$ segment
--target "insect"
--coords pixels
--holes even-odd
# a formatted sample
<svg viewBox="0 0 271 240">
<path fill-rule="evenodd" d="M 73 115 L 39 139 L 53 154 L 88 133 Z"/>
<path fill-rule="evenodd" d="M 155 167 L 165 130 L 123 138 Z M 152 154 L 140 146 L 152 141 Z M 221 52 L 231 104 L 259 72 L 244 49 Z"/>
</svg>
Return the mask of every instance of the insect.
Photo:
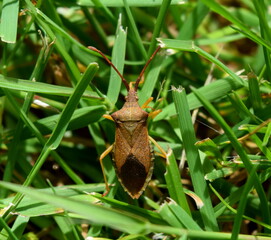
<svg viewBox="0 0 271 240">
<path fill-rule="evenodd" d="M 103 165 L 103 158 L 112 151 L 113 158 L 113 162 L 116 172 L 118 178 L 125 191 L 134 199 L 138 199 L 146 188 L 152 176 L 154 162 L 154 153 L 150 142 L 156 145 L 164 157 L 166 154 L 156 141 L 148 135 L 147 124 L 147 120 L 150 116 L 155 117 L 160 111 L 160 109 L 149 114 L 142 108 L 146 108 L 153 98 L 148 99 L 141 108 L 138 103 L 137 91 L 139 83 L 148 65 L 160 49 L 160 45 L 155 51 L 147 62 L 140 74 L 135 83 L 131 82 L 130 85 L 118 70 L 104 54 L 99 50 L 93 47 L 88 47 L 92 50 L 99 53 L 114 69 L 120 77 L 128 92 L 123 107 L 111 115 L 104 115 L 104 117 L 115 122 L 116 126 L 115 142 L 100 155 L 100 162 L 106 186 L 106 191 L 105 196 L 109 191 L 109 187 Z"/>
</svg>

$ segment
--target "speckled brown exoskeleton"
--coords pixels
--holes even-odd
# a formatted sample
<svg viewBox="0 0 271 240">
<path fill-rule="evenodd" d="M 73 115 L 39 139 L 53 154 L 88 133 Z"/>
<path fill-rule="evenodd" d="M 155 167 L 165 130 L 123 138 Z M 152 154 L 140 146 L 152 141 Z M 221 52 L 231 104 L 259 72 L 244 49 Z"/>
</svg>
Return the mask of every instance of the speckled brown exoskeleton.
<svg viewBox="0 0 271 240">
<path fill-rule="evenodd" d="M 92 50 L 99 53 L 114 69 L 120 77 L 128 92 L 123 107 L 111 115 L 104 115 L 104 117 L 115 122 L 116 126 L 115 142 L 101 154 L 100 161 L 106 186 L 106 195 L 109 191 L 109 187 L 103 165 L 103 158 L 112 151 L 114 165 L 118 179 L 126 192 L 134 199 L 138 199 L 146 188 L 152 176 L 154 162 L 154 154 L 151 142 L 162 152 L 162 155 L 166 155 L 163 149 L 159 146 L 155 140 L 148 135 L 147 122 L 148 117 L 155 117 L 160 111 L 160 109 L 149 114 L 144 110 L 152 100 L 152 98 L 148 99 L 141 108 L 138 103 L 137 91 L 139 83 L 143 75 L 146 68 L 154 57 L 161 47 L 159 46 L 155 51 L 147 62 L 136 81 L 133 83 L 128 84 L 128 83 L 118 70 L 104 54 L 99 50 L 93 47 L 88 47 Z"/>
</svg>

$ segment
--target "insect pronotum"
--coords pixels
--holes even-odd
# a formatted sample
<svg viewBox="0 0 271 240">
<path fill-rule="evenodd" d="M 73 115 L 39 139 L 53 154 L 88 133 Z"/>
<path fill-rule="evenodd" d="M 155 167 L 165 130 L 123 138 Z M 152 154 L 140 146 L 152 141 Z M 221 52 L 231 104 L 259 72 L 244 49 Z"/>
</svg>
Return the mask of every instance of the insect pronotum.
<svg viewBox="0 0 271 240">
<path fill-rule="evenodd" d="M 104 117 L 115 122 L 116 126 L 115 142 L 100 155 L 100 162 L 106 186 L 106 191 L 105 196 L 109 191 L 109 187 L 103 165 L 103 158 L 112 151 L 113 161 L 117 176 L 124 189 L 132 198 L 137 199 L 139 198 L 147 186 L 152 176 L 154 155 L 150 142 L 156 145 L 164 157 L 166 155 L 165 151 L 159 146 L 155 140 L 148 135 L 147 124 L 147 120 L 150 115 L 153 117 L 157 115 L 160 111 L 160 109 L 149 114 L 145 111 L 142 108 L 146 108 L 153 98 L 148 99 L 141 108 L 138 102 L 137 91 L 139 83 L 148 65 L 160 49 L 160 45 L 155 51 L 147 62 L 140 74 L 135 83 L 128 83 L 118 70 L 104 54 L 99 50 L 93 47 L 88 48 L 96 52 L 97 52 L 110 64 L 120 77 L 128 92 L 123 107 L 111 115 L 104 115 Z"/>
</svg>

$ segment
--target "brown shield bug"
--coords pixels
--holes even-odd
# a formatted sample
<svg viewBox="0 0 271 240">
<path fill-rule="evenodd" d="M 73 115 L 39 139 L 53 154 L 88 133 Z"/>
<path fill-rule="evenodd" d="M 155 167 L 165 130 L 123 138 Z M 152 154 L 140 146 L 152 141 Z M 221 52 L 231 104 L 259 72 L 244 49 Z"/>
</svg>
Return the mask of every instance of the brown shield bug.
<svg viewBox="0 0 271 240">
<path fill-rule="evenodd" d="M 154 155 L 152 147 L 150 143 L 151 142 L 156 145 L 164 157 L 166 155 L 165 151 L 159 146 L 155 140 L 148 135 L 147 120 L 150 115 L 153 117 L 158 114 L 160 110 L 155 111 L 149 114 L 141 108 L 145 108 L 152 101 L 152 97 L 148 100 L 140 107 L 138 103 L 137 91 L 139 83 L 143 75 L 146 68 L 154 57 L 161 47 L 159 46 L 155 51 L 147 62 L 140 74 L 135 83 L 128 83 L 118 70 L 104 54 L 99 50 L 93 47 L 88 48 L 99 53 L 114 69 L 120 77 L 128 92 L 128 93 L 125 99 L 125 103 L 122 108 L 111 115 L 104 115 L 104 117 L 115 122 L 116 126 L 115 142 L 100 155 L 100 162 L 106 186 L 106 191 L 105 196 L 109 191 L 109 187 L 102 162 L 104 157 L 112 151 L 114 167 L 118 178 L 125 191 L 134 199 L 138 199 L 146 188 L 152 176 Z"/>
</svg>

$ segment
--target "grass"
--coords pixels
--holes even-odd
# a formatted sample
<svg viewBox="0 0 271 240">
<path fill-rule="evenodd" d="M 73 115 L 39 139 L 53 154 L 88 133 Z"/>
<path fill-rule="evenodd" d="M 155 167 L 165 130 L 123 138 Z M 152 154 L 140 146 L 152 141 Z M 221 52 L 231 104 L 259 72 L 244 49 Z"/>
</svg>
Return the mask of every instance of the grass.
<svg viewBox="0 0 271 240">
<path fill-rule="evenodd" d="M 2 1 L 0 35 L 1 36 L 0 89 L 1 150 L 0 159 L 2 178 L 0 182 L 1 228 L 0 239 L 161 239 L 271 239 L 270 198 L 270 136 L 271 132 L 270 69 L 270 39 L 268 1 L 240 1 L 239 5 L 210 0 L 190 1 L 179 4 L 176 0 L 136 1 L 132 0 L 68 1 Z M 130 83 L 136 79 L 157 44 L 163 46 L 146 71 L 143 83 L 139 85 L 138 95 L 140 106 L 150 97 L 154 99 L 147 110 L 159 109 L 163 110 L 155 118 L 148 120 L 149 133 L 167 153 L 166 159 L 156 156 L 153 179 L 139 200 L 132 200 L 119 184 L 109 154 L 103 161 L 110 188 L 109 195 L 103 196 L 105 186 L 98 157 L 114 141 L 115 127 L 113 123 L 103 118 L 103 114 L 110 114 L 123 106 L 126 90 L 116 72 L 95 52 L 86 47 L 93 46 L 103 51 Z"/>
</svg>

